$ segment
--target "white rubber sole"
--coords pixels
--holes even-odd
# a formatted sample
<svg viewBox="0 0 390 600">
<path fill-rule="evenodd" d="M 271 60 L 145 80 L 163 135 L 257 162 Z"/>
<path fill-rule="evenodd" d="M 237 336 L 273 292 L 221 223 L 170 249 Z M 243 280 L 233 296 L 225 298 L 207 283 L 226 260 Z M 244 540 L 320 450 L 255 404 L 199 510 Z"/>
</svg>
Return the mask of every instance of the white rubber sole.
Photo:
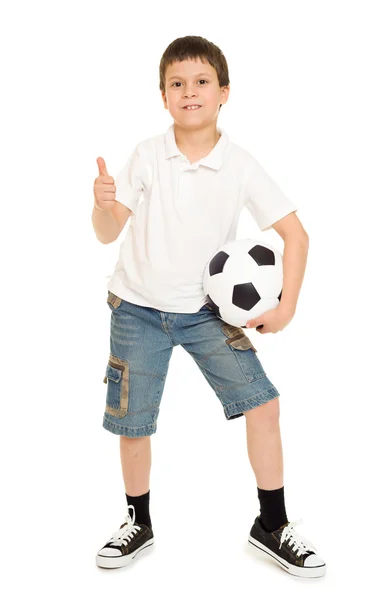
<svg viewBox="0 0 390 600">
<path fill-rule="evenodd" d="M 116 568 L 125 566 L 131 563 L 141 551 L 145 550 L 150 547 L 154 545 L 154 539 L 150 539 L 132 553 L 128 555 L 115 557 L 103 556 L 99 554 L 96 555 L 96 565 L 100 567 L 107 568 Z"/>
<path fill-rule="evenodd" d="M 260 550 L 276 561 L 278 565 L 291 574 L 301 577 L 310 578 L 315 578 L 324 576 L 326 571 L 326 565 L 324 564 L 320 566 L 312 567 L 298 567 L 289 563 L 282 558 L 278 556 L 271 550 L 256 539 L 249 535 L 248 542 Z"/>
</svg>

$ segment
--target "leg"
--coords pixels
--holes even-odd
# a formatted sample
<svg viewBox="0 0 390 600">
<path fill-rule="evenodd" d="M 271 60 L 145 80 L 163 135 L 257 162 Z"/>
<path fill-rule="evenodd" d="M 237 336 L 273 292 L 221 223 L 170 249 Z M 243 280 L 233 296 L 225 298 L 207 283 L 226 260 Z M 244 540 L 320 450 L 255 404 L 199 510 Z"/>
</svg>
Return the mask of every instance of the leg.
<svg viewBox="0 0 390 600">
<path fill-rule="evenodd" d="M 96 556 L 96 566 L 107 568 L 115 568 L 127 565 L 141 552 L 154 544 L 154 537 L 149 512 L 149 477 L 151 461 L 150 442 L 150 436 L 132 438 L 120 435 L 120 453 L 122 464 L 123 477 L 126 490 L 126 496 L 132 496 L 130 503 L 126 497 L 127 505 L 126 516 L 118 530 L 113 533 L 108 541 L 99 551 Z"/>
<path fill-rule="evenodd" d="M 303 521 L 289 522 L 285 511 L 283 481 L 283 468 L 282 447 L 279 426 L 279 398 L 275 397 L 271 401 L 245 412 L 247 429 L 248 455 L 256 477 L 261 507 L 260 515 L 255 518 L 248 540 L 252 546 L 264 553 L 289 573 L 296 576 L 309 578 L 320 577 L 325 574 L 326 566 L 324 560 L 316 554 L 316 550 L 310 541 L 295 532 L 294 526 Z"/>
<path fill-rule="evenodd" d="M 279 397 L 275 397 L 274 399 L 264 404 L 245 412 L 247 437 L 247 446 L 250 463 L 255 474 L 258 488 L 269 490 L 280 489 L 283 485 L 283 461 L 281 437 L 280 433 L 279 422 L 280 407 L 279 406 Z"/>
<path fill-rule="evenodd" d="M 135 438 L 131 438 L 120 435 L 120 451 L 123 476 L 126 494 L 130 496 L 141 496 L 149 491 L 151 465 L 151 449 L 150 436 L 146 436 Z"/>
</svg>

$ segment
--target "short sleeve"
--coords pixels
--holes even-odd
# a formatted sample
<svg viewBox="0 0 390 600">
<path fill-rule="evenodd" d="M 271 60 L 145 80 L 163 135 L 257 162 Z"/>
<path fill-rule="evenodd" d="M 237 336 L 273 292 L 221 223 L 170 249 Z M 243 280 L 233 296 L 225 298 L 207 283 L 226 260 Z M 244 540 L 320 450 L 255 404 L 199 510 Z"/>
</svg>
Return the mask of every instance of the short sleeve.
<svg viewBox="0 0 390 600">
<path fill-rule="evenodd" d="M 245 199 L 245 205 L 253 217 L 261 231 L 265 231 L 270 229 L 274 223 L 290 213 L 298 210 L 297 206 L 287 198 L 280 188 L 265 171 L 255 159 L 255 163 L 246 180 L 244 193 Z"/>
<path fill-rule="evenodd" d="M 139 146 L 138 144 L 133 150 L 125 165 L 120 171 L 115 179 L 116 195 L 116 200 L 125 205 L 136 215 L 139 203 L 139 200 L 144 189 L 144 174 L 145 170 L 143 162 L 140 155 Z"/>
</svg>

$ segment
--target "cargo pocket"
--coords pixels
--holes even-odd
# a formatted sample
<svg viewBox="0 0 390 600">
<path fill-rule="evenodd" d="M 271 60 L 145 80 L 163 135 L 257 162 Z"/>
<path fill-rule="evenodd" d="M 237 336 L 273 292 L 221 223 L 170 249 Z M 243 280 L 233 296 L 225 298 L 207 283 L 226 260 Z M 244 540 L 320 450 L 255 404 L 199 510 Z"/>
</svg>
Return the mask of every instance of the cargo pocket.
<svg viewBox="0 0 390 600">
<path fill-rule="evenodd" d="M 257 351 L 249 338 L 244 332 L 242 328 L 225 323 L 221 328 L 227 338 L 225 341 L 235 355 L 243 373 L 248 382 L 252 382 L 260 379 L 266 376 L 266 374 L 261 363 L 256 355 Z"/>
<path fill-rule="evenodd" d="M 127 362 L 111 354 L 110 355 L 106 370 L 105 376 L 103 382 L 107 384 L 106 405 L 105 409 L 106 413 L 119 418 L 123 418 L 128 413 L 129 395 L 129 366 Z"/>
</svg>

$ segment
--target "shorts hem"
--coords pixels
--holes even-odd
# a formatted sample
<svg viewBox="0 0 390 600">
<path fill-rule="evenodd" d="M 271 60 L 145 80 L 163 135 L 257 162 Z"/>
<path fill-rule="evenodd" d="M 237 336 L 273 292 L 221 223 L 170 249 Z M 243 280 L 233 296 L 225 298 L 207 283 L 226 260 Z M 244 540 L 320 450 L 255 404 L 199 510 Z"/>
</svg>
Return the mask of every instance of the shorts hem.
<svg viewBox="0 0 390 600">
<path fill-rule="evenodd" d="M 103 420 L 102 427 L 114 434 L 134 438 L 153 435 L 152 434 L 156 433 L 157 428 L 156 423 L 139 427 L 135 427 L 120 425 L 109 420 L 105 413 Z"/>
<path fill-rule="evenodd" d="M 261 405 L 279 396 L 278 390 L 273 386 L 266 390 L 258 393 L 246 399 L 239 401 L 234 402 L 224 406 L 224 411 L 226 419 L 229 420 L 243 416 L 244 412 Z"/>
</svg>

